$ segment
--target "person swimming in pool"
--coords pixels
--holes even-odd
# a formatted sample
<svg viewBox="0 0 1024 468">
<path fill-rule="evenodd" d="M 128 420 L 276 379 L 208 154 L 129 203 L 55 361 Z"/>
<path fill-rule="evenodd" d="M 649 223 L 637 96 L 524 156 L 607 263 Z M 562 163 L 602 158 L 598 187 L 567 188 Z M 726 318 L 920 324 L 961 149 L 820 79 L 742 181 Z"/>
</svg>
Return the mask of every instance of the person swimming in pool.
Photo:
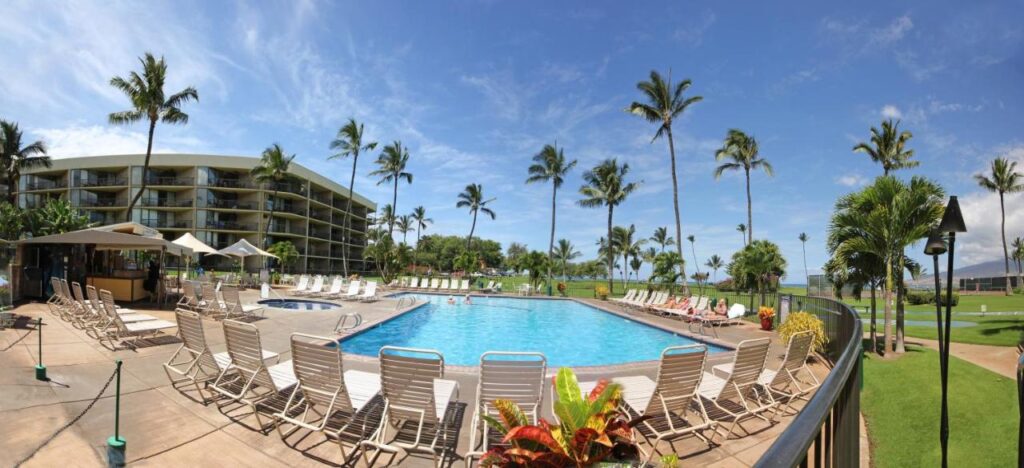
<svg viewBox="0 0 1024 468">
<path fill-rule="evenodd" d="M 450 295 L 447 300 L 448 305 L 452 305 L 456 304 L 456 302 L 454 298 L 454 296 Z"/>
<path fill-rule="evenodd" d="M 473 303 L 469 294 L 467 294 L 464 299 L 464 304 L 470 305 Z"/>
</svg>

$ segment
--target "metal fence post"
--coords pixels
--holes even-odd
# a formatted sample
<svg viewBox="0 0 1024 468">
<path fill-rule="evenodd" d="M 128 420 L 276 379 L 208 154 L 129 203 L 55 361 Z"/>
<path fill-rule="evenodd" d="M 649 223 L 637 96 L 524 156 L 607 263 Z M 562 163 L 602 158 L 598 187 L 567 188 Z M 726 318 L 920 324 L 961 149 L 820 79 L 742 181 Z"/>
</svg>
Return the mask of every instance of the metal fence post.
<svg viewBox="0 0 1024 468">
<path fill-rule="evenodd" d="M 35 368 L 35 379 L 41 381 L 48 381 L 46 366 L 43 364 L 42 345 L 42 317 L 40 317 L 37 322 L 38 338 L 38 354 L 39 360 L 37 365 Z"/>
<path fill-rule="evenodd" d="M 121 468 L 125 466 L 126 462 L 126 440 L 119 435 L 120 390 L 122 362 L 119 358 L 116 362 L 117 367 L 116 372 L 115 411 L 115 422 L 114 435 L 107 440 L 107 447 L 108 467 L 113 468 Z"/>
</svg>

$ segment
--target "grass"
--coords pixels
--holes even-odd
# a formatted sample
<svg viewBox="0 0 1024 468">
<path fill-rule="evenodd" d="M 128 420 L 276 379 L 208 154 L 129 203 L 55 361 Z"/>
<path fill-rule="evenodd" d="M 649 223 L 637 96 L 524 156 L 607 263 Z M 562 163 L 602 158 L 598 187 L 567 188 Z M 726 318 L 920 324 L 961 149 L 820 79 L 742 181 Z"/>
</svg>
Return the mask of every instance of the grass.
<svg viewBox="0 0 1024 468">
<path fill-rule="evenodd" d="M 957 312 L 980 312 L 982 304 L 986 306 L 988 312 L 1017 312 L 1024 311 L 1024 295 L 1011 296 L 996 295 L 974 296 L 961 295 L 959 304 L 953 308 L 953 320 L 958 321 L 975 322 L 977 326 L 952 328 L 951 337 L 953 342 L 998 346 L 1015 346 L 1024 340 L 1024 315 L 967 315 Z M 924 320 L 935 323 L 935 305 L 911 305 L 907 304 L 906 320 Z M 906 333 L 908 337 L 935 339 L 937 333 L 934 325 L 927 326 L 906 326 Z M 864 313 L 865 307 L 869 307 L 869 300 L 856 301 L 847 298 L 846 303 L 855 305 L 865 319 L 870 315 Z M 879 330 L 881 330 L 883 312 L 881 300 L 877 309 Z"/>
<path fill-rule="evenodd" d="M 871 444 L 873 465 L 880 467 L 939 466 L 940 452 L 938 436 L 940 391 L 937 352 L 916 346 L 908 346 L 908 352 L 897 359 L 888 360 L 866 353 L 864 363 L 864 389 L 862 393 L 862 410 L 866 420 Z M 949 466 L 1015 466 L 1018 422 L 1016 386 L 1012 380 L 957 358 L 951 358 L 949 389 L 950 427 Z"/>
</svg>

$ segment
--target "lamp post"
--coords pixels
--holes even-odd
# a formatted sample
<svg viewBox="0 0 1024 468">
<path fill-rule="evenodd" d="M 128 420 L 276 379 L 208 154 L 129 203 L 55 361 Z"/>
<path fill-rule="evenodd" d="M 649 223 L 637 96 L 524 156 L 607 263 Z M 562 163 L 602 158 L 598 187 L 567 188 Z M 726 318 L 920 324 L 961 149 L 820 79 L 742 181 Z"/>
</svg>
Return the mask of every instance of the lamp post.
<svg viewBox="0 0 1024 468">
<path fill-rule="evenodd" d="M 947 456 L 949 429 L 947 389 L 948 385 L 950 340 L 950 332 L 955 244 L 955 233 L 967 231 L 956 196 L 950 196 L 937 232 L 929 240 L 924 253 L 932 255 L 936 265 L 937 299 L 941 298 L 938 294 L 938 257 L 941 253 L 940 244 L 940 237 L 942 233 L 948 234 L 947 276 L 944 324 L 940 318 L 941 306 L 937 301 L 937 325 L 939 329 L 941 400 L 940 431 L 940 438 L 943 468 L 948 467 Z"/>
</svg>

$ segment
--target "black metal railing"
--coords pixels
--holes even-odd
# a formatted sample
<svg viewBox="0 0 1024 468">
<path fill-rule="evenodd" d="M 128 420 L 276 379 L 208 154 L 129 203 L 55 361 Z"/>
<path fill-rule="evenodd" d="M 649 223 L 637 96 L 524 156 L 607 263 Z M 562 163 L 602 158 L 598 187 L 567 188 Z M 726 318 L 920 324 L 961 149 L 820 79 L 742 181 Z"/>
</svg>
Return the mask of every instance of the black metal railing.
<svg viewBox="0 0 1024 468">
<path fill-rule="evenodd" d="M 231 221 L 225 221 L 207 220 L 205 227 L 209 229 L 244 231 L 255 231 L 258 226 L 254 223 L 242 223 Z"/>
<path fill-rule="evenodd" d="M 150 176 L 145 179 L 147 185 L 174 186 L 189 186 L 193 185 L 194 178 L 190 177 L 164 176 Z"/>
<path fill-rule="evenodd" d="M 274 223 L 270 225 L 270 232 L 275 233 L 287 233 L 299 235 L 306 235 L 306 227 L 299 225 L 291 225 L 291 226 L 279 224 Z"/>
<path fill-rule="evenodd" d="M 305 195 L 305 188 L 302 184 L 290 183 L 268 183 L 265 187 L 266 190 L 271 191 L 285 192 L 297 194 L 301 195 Z"/>
<path fill-rule="evenodd" d="M 127 185 L 127 179 L 123 177 L 118 177 L 110 176 L 108 177 L 101 177 L 91 178 L 84 180 L 79 180 L 76 185 L 82 187 L 92 187 L 115 186 Z"/>
<path fill-rule="evenodd" d="M 310 229 L 309 234 L 310 236 L 322 239 L 330 239 L 329 230 L 325 229 Z"/>
<path fill-rule="evenodd" d="M 80 207 L 112 207 L 127 206 L 128 201 L 123 199 L 97 199 L 93 200 L 82 200 L 78 203 Z"/>
<path fill-rule="evenodd" d="M 831 466 L 842 467 L 858 467 L 860 463 L 859 407 L 862 378 L 862 326 L 858 314 L 846 304 L 826 298 L 780 295 L 780 303 L 788 298 L 790 310 L 810 312 L 822 320 L 828 340 L 824 354 L 832 364 L 832 369 L 813 396 L 757 463 L 757 467 Z"/>
<path fill-rule="evenodd" d="M 217 179 L 211 180 L 206 183 L 206 187 L 223 188 L 237 188 L 241 189 L 248 188 L 255 188 L 254 184 L 245 180 L 239 179 L 223 178 L 221 179 Z"/>
<path fill-rule="evenodd" d="M 170 200 L 157 198 L 145 197 L 144 198 L 140 198 L 138 203 L 140 206 L 151 207 L 183 208 L 193 207 L 193 200 L 189 199 L 183 200 Z"/>
<path fill-rule="evenodd" d="M 170 220 L 148 219 L 144 219 L 140 222 L 145 226 L 155 228 L 187 229 L 191 227 L 191 221 L 185 220 Z"/>
<path fill-rule="evenodd" d="M 253 210 L 257 209 L 257 203 L 253 202 L 245 202 L 236 200 L 214 199 L 207 199 L 204 204 L 210 208 L 232 209 L 241 210 Z"/>
<path fill-rule="evenodd" d="M 61 189 L 67 187 L 67 182 L 62 180 L 57 181 L 41 180 L 27 183 L 22 190 L 27 191 L 44 190 Z"/>
</svg>

